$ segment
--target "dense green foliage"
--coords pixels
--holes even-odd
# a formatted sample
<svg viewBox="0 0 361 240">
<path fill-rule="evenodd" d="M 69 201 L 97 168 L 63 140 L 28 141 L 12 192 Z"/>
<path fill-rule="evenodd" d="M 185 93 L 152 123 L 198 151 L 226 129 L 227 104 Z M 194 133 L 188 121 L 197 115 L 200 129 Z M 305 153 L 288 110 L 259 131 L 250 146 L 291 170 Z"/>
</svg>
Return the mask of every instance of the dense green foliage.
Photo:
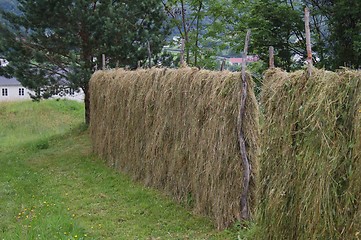
<svg viewBox="0 0 361 240">
<path fill-rule="evenodd" d="M 318 1 L 312 1 L 311 0 L 314 14 L 314 21 L 315 36 L 320 36 L 319 49 L 321 59 L 320 64 L 323 67 L 331 69 L 335 69 L 340 66 L 344 66 L 354 68 L 361 68 L 361 2 L 358 0 L 336 1 Z"/>
<path fill-rule="evenodd" d="M 107 64 L 113 68 L 117 65 L 135 67 L 138 61 L 146 59 L 148 55 L 147 42 L 149 42 L 154 53 L 159 52 L 163 44 L 166 28 L 163 26 L 164 16 L 158 0 L 130 1 L 112 1 L 108 0 L 98 1 L 83 0 L 79 1 L 65 0 L 67 1 L 45 0 L 30 1 L 20 0 L 19 5 L 20 15 L 9 12 L 1 13 L 7 24 L 2 24 L 0 28 L 2 41 L 1 56 L 11 62 L 6 68 L 8 73 L 18 78 L 24 86 L 36 91 L 38 97 L 48 97 L 66 81 L 69 86 L 76 88 L 82 88 L 85 93 L 86 121 L 89 121 L 88 96 L 88 82 L 92 73 L 97 66 L 101 66 L 101 55 L 105 54 L 107 58 Z"/>
<path fill-rule="evenodd" d="M 258 54 L 261 59 L 260 63 L 251 65 L 251 69 L 260 73 L 267 68 L 268 50 L 269 46 L 275 46 L 275 65 L 290 71 L 301 67 L 305 58 L 305 43 L 303 19 L 304 5 L 311 9 L 311 24 L 314 61 L 317 66 L 333 69 L 343 66 L 359 68 L 361 59 L 361 37 L 360 2 L 356 0 L 349 1 L 307 0 L 267 0 L 245 1 L 223 0 L 189 0 L 115 1 L 104 0 L 100 1 L 83 0 L 79 1 L 26 1 L 20 0 L 19 9 L 24 15 L 2 14 L 4 19 L 8 20 L 7 24 L 1 26 L 0 57 L 8 59 L 11 63 L 6 72 L 19 78 L 26 87 L 37 89 L 56 85 L 59 79 L 68 79 L 73 87 L 81 87 L 87 94 L 87 83 L 96 66 L 101 66 L 101 54 L 105 53 L 107 57 L 107 65 L 111 67 L 120 66 L 136 67 L 139 63 L 143 66 L 148 60 L 148 41 L 153 63 L 160 63 L 164 65 L 178 65 L 179 58 L 175 58 L 169 53 L 159 54 L 166 43 L 173 49 L 179 49 L 180 42 L 167 37 L 167 27 L 163 25 L 167 21 L 172 27 L 172 36 L 178 36 L 185 39 L 185 59 L 188 65 L 211 69 L 219 69 L 222 57 L 240 57 L 244 43 L 243 39 L 247 29 L 253 30 L 249 54 Z M 2 0 L 0 6 L 2 10 L 16 12 L 16 1 Z M 56 88 L 48 88 L 38 95 L 47 97 L 52 94 Z"/>
<path fill-rule="evenodd" d="M 264 63 L 268 61 L 268 50 L 270 45 L 275 48 L 275 60 L 276 66 L 289 70 L 300 69 L 306 56 L 306 49 L 303 18 L 305 5 L 311 9 L 311 25 L 314 60 L 317 66 L 335 69 L 341 66 L 360 68 L 360 29 L 361 25 L 360 21 L 361 10 L 360 1 L 294 0 L 289 1 L 277 0 L 238 1 L 228 0 L 216 0 L 212 1 L 204 0 L 190 1 L 182 0 L 163 1 L 167 15 L 174 29 L 173 33 L 184 38 L 186 43 L 186 60 L 189 65 L 199 66 L 218 70 L 220 58 L 214 56 L 233 56 L 240 57 L 244 44 L 244 37 L 248 28 L 252 30 L 251 44 L 249 53 L 260 55 L 262 66 L 257 66 L 255 70 L 261 71 L 267 67 Z"/>
</svg>

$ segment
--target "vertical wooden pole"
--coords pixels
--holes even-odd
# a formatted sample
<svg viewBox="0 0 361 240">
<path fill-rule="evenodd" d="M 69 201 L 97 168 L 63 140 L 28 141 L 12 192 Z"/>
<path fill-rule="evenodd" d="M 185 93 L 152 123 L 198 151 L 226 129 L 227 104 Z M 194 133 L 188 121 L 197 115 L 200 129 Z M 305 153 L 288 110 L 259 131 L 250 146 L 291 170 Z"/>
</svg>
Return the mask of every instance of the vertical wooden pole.
<svg viewBox="0 0 361 240">
<path fill-rule="evenodd" d="M 273 68 L 275 67 L 274 62 L 274 50 L 273 46 L 270 46 L 269 49 L 269 68 Z"/>
<path fill-rule="evenodd" d="M 105 54 L 102 54 L 102 68 L 104 71 L 106 67 L 105 58 Z"/>
<path fill-rule="evenodd" d="M 251 30 L 247 30 L 247 32 L 245 40 L 244 50 L 242 56 L 242 80 L 245 80 L 246 76 L 246 63 L 248 51 L 248 46 L 250 39 Z"/>
<path fill-rule="evenodd" d="M 226 60 L 227 59 L 223 58 L 221 64 L 220 71 L 223 71 L 225 67 L 225 64 Z"/>
<path fill-rule="evenodd" d="M 152 66 L 151 59 L 151 50 L 150 43 L 149 40 L 147 45 L 148 45 L 147 49 L 148 47 L 148 56 L 149 68 L 153 67 Z"/>
<path fill-rule="evenodd" d="M 184 55 L 185 45 L 185 41 L 183 37 L 181 40 L 181 45 L 180 58 L 180 62 L 181 68 L 184 64 Z"/>
<path fill-rule="evenodd" d="M 308 76 L 311 76 L 312 72 L 312 65 L 313 67 L 312 58 L 311 41 L 310 33 L 309 18 L 310 12 L 309 14 L 309 10 L 306 6 L 305 11 L 305 23 L 306 41 L 307 58 L 308 70 Z"/>
<path fill-rule="evenodd" d="M 243 129 L 243 125 L 245 113 L 245 108 L 247 97 L 247 90 L 248 86 L 246 76 L 246 61 L 251 32 L 252 31 L 248 30 L 246 36 L 243 54 L 242 59 L 243 57 L 242 66 L 242 80 L 241 99 L 239 115 L 239 143 L 241 156 L 242 160 L 243 176 L 243 187 L 241 195 L 240 204 L 241 210 L 240 217 L 244 220 L 248 220 L 250 216 L 249 215 L 248 197 L 249 189 L 251 167 L 247 155 L 245 139 Z"/>
</svg>

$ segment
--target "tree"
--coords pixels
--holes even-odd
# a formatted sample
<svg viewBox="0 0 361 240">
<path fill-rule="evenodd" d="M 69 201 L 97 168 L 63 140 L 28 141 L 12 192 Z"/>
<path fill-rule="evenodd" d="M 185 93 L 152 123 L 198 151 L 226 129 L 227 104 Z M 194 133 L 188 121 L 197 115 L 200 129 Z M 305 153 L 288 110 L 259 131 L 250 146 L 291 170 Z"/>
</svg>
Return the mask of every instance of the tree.
<svg viewBox="0 0 361 240">
<path fill-rule="evenodd" d="M 304 40 L 303 33 L 304 24 L 302 20 L 303 12 L 298 5 L 291 1 L 273 0 L 237 1 L 233 0 L 216 0 L 204 2 L 204 12 L 205 26 L 202 30 L 202 37 L 200 41 L 203 48 L 203 54 L 213 55 L 234 56 L 240 56 L 244 45 L 244 39 L 248 28 L 252 30 L 251 44 L 250 52 L 254 54 L 258 54 L 265 63 L 268 59 L 268 52 L 269 46 L 274 46 L 276 51 L 276 65 L 288 70 L 296 68 L 295 62 L 292 58 L 296 55 L 305 55 L 305 51 L 303 45 Z"/>
<path fill-rule="evenodd" d="M 143 0 L 137 1 L 121 0 L 117 1 L 113 0 L 36 0 L 32 1 L 20 0 L 19 5 L 20 15 L 7 12 L 2 13 L 6 23 L 1 25 L 0 30 L 3 43 L 2 54 L 10 63 L 5 70 L 10 74 L 18 78 L 23 85 L 36 91 L 35 98 L 48 97 L 56 90 L 60 82 L 66 80 L 74 89 L 79 87 L 85 92 L 85 120 L 88 124 L 91 116 L 89 106 L 89 90 L 88 86 L 91 75 L 94 71 L 96 66 L 101 66 L 101 55 L 105 54 L 110 67 L 119 66 L 128 66 L 135 69 L 138 62 L 147 58 L 147 43 L 150 42 L 153 54 L 161 50 L 167 29 L 165 25 L 165 17 L 159 0 Z"/>
<path fill-rule="evenodd" d="M 164 9 L 170 20 L 172 27 L 176 28 L 180 36 L 184 39 L 185 43 L 186 63 L 196 66 L 198 65 L 199 53 L 199 43 L 200 33 L 203 26 L 202 22 L 204 15 L 203 11 L 206 0 L 162 0 L 162 2 Z M 191 62 L 191 51 L 193 54 L 193 62 Z"/>
<path fill-rule="evenodd" d="M 358 0 L 341 0 L 337 1 L 325 0 L 304 0 L 305 4 L 309 5 L 311 9 L 311 13 L 314 17 L 314 19 L 323 19 L 312 26 L 316 29 L 315 35 L 320 36 L 316 46 L 318 51 L 322 51 L 323 55 L 321 62 L 322 66 L 332 70 L 342 66 L 357 68 L 361 68 L 361 17 L 361 2 Z"/>
<path fill-rule="evenodd" d="M 276 52 L 275 63 L 276 65 L 289 71 L 293 68 L 294 62 L 292 59 L 295 55 L 303 56 L 305 53 L 304 49 L 305 43 L 303 35 L 304 24 L 302 20 L 302 12 L 301 14 L 283 1 L 276 1 L 269 0 L 265 1 L 259 1 L 254 4 L 246 21 L 248 25 L 253 31 L 253 47 L 263 60 L 267 61 L 268 57 L 268 50 L 270 46 L 274 46 Z"/>
</svg>

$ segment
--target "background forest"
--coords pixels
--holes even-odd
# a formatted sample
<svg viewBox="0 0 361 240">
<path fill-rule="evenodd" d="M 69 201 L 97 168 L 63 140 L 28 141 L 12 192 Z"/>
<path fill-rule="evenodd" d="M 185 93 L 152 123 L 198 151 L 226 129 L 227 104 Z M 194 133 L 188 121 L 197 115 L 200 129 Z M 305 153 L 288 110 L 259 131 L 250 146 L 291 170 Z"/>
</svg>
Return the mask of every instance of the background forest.
<svg viewBox="0 0 361 240">
<path fill-rule="evenodd" d="M 262 81 L 262 73 L 267 67 L 268 51 L 269 45 L 275 48 L 275 65 L 289 71 L 301 68 L 304 64 L 306 52 L 304 31 L 303 12 L 305 6 L 310 7 L 313 53 L 313 59 L 316 67 L 334 70 L 342 66 L 358 69 L 361 65 L 361 4 L 358 0 L 339 1 L 321 0 L 258 0 L 254 1 L 214 0 L 148 0 L 132 1 L 88 0 L 72 1 L 38 0 L 30 1 L 0 0 L 0 57 L 9 61 L 9 65 L 0 69 L 0 75 L 16 76 L 24 86 L 34 90 L 41 89 L 45 91 L 37 91 L 38 98 L 51 96 L 54 85 L 61 79 L 66 79 L 74 88 L 81 87 L 85 93 L 86 119 L 89 120 L 88 97 L 88 82 L 91 75 L 101 63 L 101 56 L 105 53 L 108 67 L 127 67 L 133 69 L 139 66 L 159 65 L 174 67 L 179 66 L 179 54 L 181 37 L 185 40 L 185 59 L 188 65 L 202 68 L 219 70 L 222 59 L 241 56 L 246 30 L 251 28 L 252 34 L 249 55 L 259 55 L 260 60 L 249 65 L 258 83 Z M 230 70 L 238 70 L 231 66 Z"/>
</svg>

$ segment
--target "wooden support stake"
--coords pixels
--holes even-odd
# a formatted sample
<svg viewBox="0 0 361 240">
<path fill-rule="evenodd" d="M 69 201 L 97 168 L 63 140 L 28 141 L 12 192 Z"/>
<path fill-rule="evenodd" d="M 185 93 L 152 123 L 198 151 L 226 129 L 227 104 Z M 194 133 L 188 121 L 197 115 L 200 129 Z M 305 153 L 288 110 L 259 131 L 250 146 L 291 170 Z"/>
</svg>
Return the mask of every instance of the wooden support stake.
<svg viewBox="0 0 361 240">
<path fill-rule="evenodd" d="M 247 88 L 248 88 L 246 76 L 246 61 L 248 50 L 249 41 L 250 41 L 251 30 L 248 30 L 246 36 L 244 49 L 242 59 L 243 57 L 242 64 L 242 88 L 240 108 L 239 115 L 239 142 L 240 150 L 243 166 L 243 187 L 241 195 L 240 203 L 241 209 L 240 217 L 244 220 L 248 220 L 250 216 L 249 215 L 248 198 L 250 178 L 251 167 L 247 155 L 246 146 L 244 134 L 242 126 L 244 121 L 245 112 L 245 108 L 247 97 Z"/>
<path fill-rule="evenodd" d="M 273 46 L 270 46 L 269 49 L 269 68 L 273 68 L 275 67 L 274 62 L 274 50 Z"/>
<path fill-rule="evenodd" d="M 308 70 L 308 76 L 310 77 L 312 73 L 312 65 L 313 67 L 312 58 L 311 41 L 310 33 L 310 29 L 309 22 L 310 22 L 309 18 L 310 12 L 309 14 L 309 10 L 306 6 L 305 11 L 305 23 L 306 41 L 307 58 Z"/>
<path fill-rule="evenodd" d="M 105 58 L 105 54 L 102 54 L 102 69 L 105 70 L 106 66 Z"/>
<path fill-rule="evenodd" d="M 148 54 L 149 68 L 153 67 L 152 66 L 151 59 L 151 50 L 150 43 L 149 40 L 147 46 L 148 44 Z"/>
<path fill-rule="evenodd" d="M 185 41 L 182 37 L 181 41 L 181 45 L 180 58 L 180 62 L 181 68 L 184 64 L 184 57 L 185 45 Z"/>
<path fill-rule="evenodd" d="M 226 60 L 227 59 L 223 58 L 221 64 L 220 71 L 223 71 L 225 67 L 225 64 Z"/>
</svg>

